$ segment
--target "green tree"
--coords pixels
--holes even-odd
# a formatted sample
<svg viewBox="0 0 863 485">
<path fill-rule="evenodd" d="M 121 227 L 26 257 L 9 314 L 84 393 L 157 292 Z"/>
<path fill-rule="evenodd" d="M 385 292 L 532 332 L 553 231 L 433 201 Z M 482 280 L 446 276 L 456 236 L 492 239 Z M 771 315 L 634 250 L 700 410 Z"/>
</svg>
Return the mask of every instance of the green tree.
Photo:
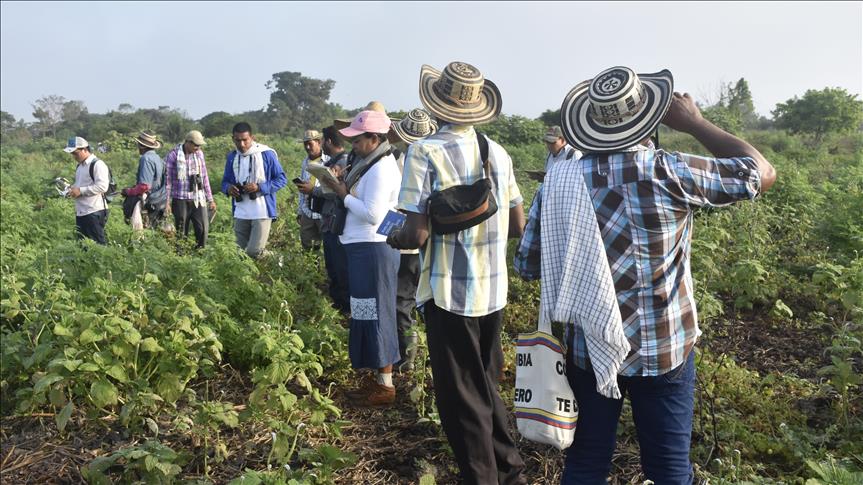
<svg viewBox="0 0 863 485">
<path fill-rule="evenodd" d="M 206 115 L 199 120 L 199 124 L 202 126 L 202 134 L 207 137 L 230 134 L 233 125 L 240 120 L 229 113 L 222 111 L 216 111 Z"/>
<path fill-rule="evenodd" d="M 746 129 L 765 128 L 769 126 L 770 121 L 755 112 L 753 99 L 748 83 L 743 77 L 736 82 L 721 86 L 718 101 L 714 104 L 701 107 L 703 116 L 710 121 L 725 130 L 734 133 L 739 133 Z"/>
<path fill-rule="evenodd" d="M 63 96 L 55 95 L 49 95 L 41 97 L 31 105 L 34 110 L 32 114 L 37 121 L 39 130 L 43 136 L 49 133 L 53 136 L 56 136 L 56 130 L 63 118 L 63 110 L 66 100 Z"/>
<path fill-rule="evenodd" d="M 12 130 L 16 127 L 17 121 L 15 117 L 11 114 L 5 111 L 0 111 L 0 130 L 4 135 Z"/>
<path fill-rule="evenodd" d="M 10 113 L 4 111 L 0 111 L 0 139 L 4 143 L 10 142 L 13 143 L 21 143 L 29 141 L 31 139 L 31 135 L 24 121 L 22 120 L 18 120 Z"/>
<path fill-rule="evenodd" d="M 89 116 L 88 110 L 83 101 L 77 100 L 72 100 L 63 103 L 61 116 L 62 120 L 60 127 L 65 135 L 75 135 L 88 136 L 87 129 L 89 125 Z"/>
<path fill-rule="evenodd" d="M 538 119 L 541 122 L 546 126 L 560 125 L 560 108 L 553 110 L 547 110 L 542 113 Z"/>
<path fill-rule="evenodd" d="M 785 102 L 776 105 L 776 109 L 772 111 L 777 127 L 787 130 L 792 133 L 805 133 L 813 135 L 819 142 L 826 133 L 842 133 L 860 130 L 863 122 L 863 101 L 857 99 L 858 95 L 848 93 L 844 88 L 825 88 L 821 90 L 807 90 L 802 98 L 795 97 Z"/>
<path fill-rule="evenodd" d="M 268 131 L 286 134 L 298 134 L 307 128 L 315 128 L 323 126 L 340 112 L 338 107 L 328 102 L 330 94 L 335 85 L 335 81 L 329 79 L 321 80 L 303 76 L 300 72 L 290 72 L 286 71 L 273 74 L 272 79 L 266 83 L 265 87 L 271 91 L 269 104 L 266 111 L 268 116 Z"/>
</svg>

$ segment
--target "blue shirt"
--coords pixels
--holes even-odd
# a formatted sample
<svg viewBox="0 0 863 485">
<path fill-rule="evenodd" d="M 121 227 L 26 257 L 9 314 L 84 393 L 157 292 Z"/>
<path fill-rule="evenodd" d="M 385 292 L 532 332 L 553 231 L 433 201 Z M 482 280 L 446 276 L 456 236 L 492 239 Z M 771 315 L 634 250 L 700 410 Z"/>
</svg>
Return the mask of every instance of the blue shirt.
<svg viewBox="0 0 863 485">
<path fill-rule="evenodd" d="M 721 159 L 637 147 L 624 152 L 609 154 L 589 154 L 578 161 L 595 210 L 614 284 L 624 328 L 632 350 L 621 367 L 620 374 L 628 376 L 651 376 L 662 375 L 684 363 L 699 334 L 690 264 L 693 213 L 695 208 L 726 206 L 738 201 L 752 199 L 760 192 L 761 179 L 755 161 L 749 157 Z M 515 256 L 514 268 L 524 279 L 540 278 L 542 187 L 537 193 L 529 214 L 528 224 Z M 585 369 L 588 358 L 584 336 L 580 328 L 574 327 L 571 349 L 575 364 Z"/>
<path fill-rule="evenodd" d="M 277 213 L 276 192 L 286 185 L 287 179 L 274 150 L 265 150 L 262 154 L 265 181 L 258 185 L 260 195 L 264 195 L 269 218 L 274 219 L 277 217 Z M 222 181 L 222 192 L 227 194 L 230 186 L 237 183 L 234 173 L 233 166 L 233 160 L 238 151 L 234 150 L 228 153 Z M 232 214 L 236 205 L 236 201 L 232 198 Z"/>
<path fill-rule="evenodd" d="M 166 199 L 165 178 L 165 163 L 155 150 L 149 150 L 140 157 L 136 181 L 137 184 L 147 184 L 149 187 L 148 195 L 150 204 L 160 203 Z"/>
</svg>

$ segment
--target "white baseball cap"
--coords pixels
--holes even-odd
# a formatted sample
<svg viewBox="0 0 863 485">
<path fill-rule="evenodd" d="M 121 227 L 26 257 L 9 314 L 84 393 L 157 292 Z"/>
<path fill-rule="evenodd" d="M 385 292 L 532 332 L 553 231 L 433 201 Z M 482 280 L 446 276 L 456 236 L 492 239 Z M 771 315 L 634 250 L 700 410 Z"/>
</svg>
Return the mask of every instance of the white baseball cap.
<svg viewBox="0 0 863 485">
<path fill-rule="evenodd" d="M 80 148 L 85 148 L 89 147 L 89 143 L 84 138 L 80 137 L 73 137 L 68 139 L 67 146 L 63 149 L 67 153 L 71 153 Z"/>
</svg>

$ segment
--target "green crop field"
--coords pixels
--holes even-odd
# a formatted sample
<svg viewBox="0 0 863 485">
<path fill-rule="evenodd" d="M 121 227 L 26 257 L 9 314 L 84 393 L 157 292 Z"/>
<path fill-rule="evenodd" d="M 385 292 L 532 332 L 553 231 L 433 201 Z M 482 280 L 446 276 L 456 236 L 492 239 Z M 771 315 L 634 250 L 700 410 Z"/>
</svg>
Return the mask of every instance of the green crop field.
<svg viewBox="0 0 863 485">
<path fill-rule="evenodd" d="M 65 141 L 49 137 L 20 140 L 5 136 L 0 154 L 0 234 L 3 278 L 0 293 L 2 425 L 0 477 L 4 483 L 230 483 L 234 484 L 395 483 L 455 483 L 457 468 L 439 426 L 423 350 L 418 368 L 412 374 L 396 376 L 397 404 L 389 410 L 357 410 L 340 393 L 355 380 L 347 358 L 345 320 L 327 303 L 322 255 L 301 251 L 295 218 L 296 189 L 288 186 L 278 194 L 280 217 L 273 226 L 269 247 L 273 254 L 256 263 L 240 253 L 233 240 L 229 198 L 217 195 L 218 211 L 205 250 L 153 231 L 137 235 L 123 222 L 121 204 L 114 202 L 107 228 L 108 246 L 74 241 L 74 202 L 51 193 L 50 180 L 74 173 L 74 161 L 61 150 Z M 863 484 L 863 404 L 860 387 L 863 355 L 863 136 L 860 131 L 810 136 L 771 129 L 742 132 L 777 168 L 778 182 L 762 199 L 721 210 L 705 210 L 696 215 L 692 260 L 701 328 L 692 455 L 699 481 L 714 484 Z M 539 284 L 523 282 L 510 270 L 510 294 L 505 316 L 505 349 L 508 361 L 501 392 L 511 404 L 514 375 L 512 338 L 536 324 Z M 539 121 L 505 117 L 486 130 L 505 144 L 519 170 L 542 168 L 545 151 L 534 132 L 543 128 Z M 642 483 L 634 425 L 625 406 L 611 483 Z M 519 439 L 531 483 L 557 483 L 562 468 L 563 453 Z M 133 185 L 138 156 L 128 139 L 115 134 L 110 152 L 98 155 L 109 163 L 121 187 Z M 296 139 L 265 134 L 259 138 L 277 151 L 289 179 L 297 174 L 304 152 Z M 232 147 L 228 135 L 210 137 L 205 148 L 214 193 L 220 184 L 225 155 Z M 705 150 L 688 136 L 662 133 L 667 149 L 702 154 Z M 528 208 L 537 184 L 520 174 L 518 180 Z"/>
</svg>

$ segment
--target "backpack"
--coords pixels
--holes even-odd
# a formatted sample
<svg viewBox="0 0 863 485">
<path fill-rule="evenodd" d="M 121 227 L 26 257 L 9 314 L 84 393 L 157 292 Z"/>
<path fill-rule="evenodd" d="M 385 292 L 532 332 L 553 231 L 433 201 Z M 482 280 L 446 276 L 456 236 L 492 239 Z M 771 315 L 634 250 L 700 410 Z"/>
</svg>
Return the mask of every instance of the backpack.
<svg viewBox="0 0 863 485">
<path fill-rule="evenodd" d="M 109 166 L 107 166 L 107 163 L 100 159 L 96 158 L 91 163 L 89 167 L 89 174 L 91 179 L 95 184 L 94 171 L 95 163 L 100 161 L 105 164 L 109 171 L 109 184 L 108 188 L 106 192 L 102 194 L 103 200 L 107 203 L 111 203 L 117 193 L 117 185 L 112 172 Z"/>
</svg>

